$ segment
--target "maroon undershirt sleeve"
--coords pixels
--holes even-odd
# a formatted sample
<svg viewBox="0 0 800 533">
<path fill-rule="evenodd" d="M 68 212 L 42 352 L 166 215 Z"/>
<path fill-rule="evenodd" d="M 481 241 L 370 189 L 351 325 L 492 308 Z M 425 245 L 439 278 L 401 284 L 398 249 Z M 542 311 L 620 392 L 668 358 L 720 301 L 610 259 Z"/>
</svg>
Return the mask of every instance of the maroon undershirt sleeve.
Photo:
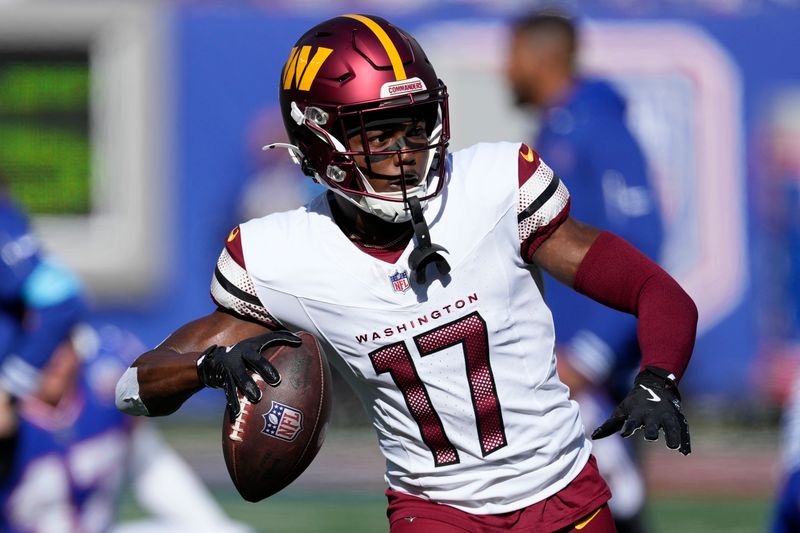
<svg viewBox="0 0 800 533">
<path fill-rule="evenodd" d="M 680 380 L 689 361 L 695 341 L 698 313 L 694 302 L 670 275 L 624 240 L 609 232 L 604 232 L 597 237 L 578 268 L 574 285 L 575 290 L 597 301 L 615 309 L 633 314 L 638 317 L 638 338 L 642 354 L 642 368 L 651 365 L 670 371 Z"/>
</svg>

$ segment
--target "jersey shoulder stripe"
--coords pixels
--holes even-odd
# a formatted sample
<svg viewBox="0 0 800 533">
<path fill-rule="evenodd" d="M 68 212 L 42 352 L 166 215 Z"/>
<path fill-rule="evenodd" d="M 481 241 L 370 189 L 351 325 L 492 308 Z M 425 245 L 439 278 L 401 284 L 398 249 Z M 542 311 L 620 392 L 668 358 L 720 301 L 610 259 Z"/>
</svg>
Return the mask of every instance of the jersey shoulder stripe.
<svg viewBox="0 0 800 533">
<path fill-rule="evenodd" d="M 517 216 L 519 239 L 522 246 L 522 254 L 525 261 L 530 261 L 538 246 L 552 234 L 568 216 L 570 201 L 569 191 L 565 185 L 545 162 L 527 145 L 522 143 L 519 153 L 519 186 L 517 198 Z"/>
<path fill-rule="evenodd" d="M 557 175 L 553 174 L 551 181 L 547 186 L 532 203 L 518 214 L 518 222 L 521 222 L 533 215 L 556 193 L 561 182 Z"/>
<path fill-rule="evenodd" d="M 244 257 L 242 251 L 241 238 L 238 226 L 229 236 L 225 247 L 219 257 L 211 282 L 210 296 L 218 306 L 246 319 L 255 320 L 269 327 L 280 327 L 280 323 L 275 319 L 262 303 L 257 294 L 254 282 L 244 266 Z"/>
<path fill-rule="evenodd" d="M 221 271 L 219 265 L 215 268 L 214 277 L 214 281 L 220 285 L 223 290 L 228 292 L 233 296 L 249 304 L 258 306 L 262 305 L 258 297 L 241 289 L 227 279 Z"/>
<path fill-rule="evenodd" d="M 548 239 L 569 216 L 570 206 L 570 201 L 568 198 L 567 203 L 559 214 L 547 224 L 539 228 L 521 243 L 521 251 L 523 259 L 528 263 L 532 263 L 534 254 L 542 243 Z"/>
</svg>

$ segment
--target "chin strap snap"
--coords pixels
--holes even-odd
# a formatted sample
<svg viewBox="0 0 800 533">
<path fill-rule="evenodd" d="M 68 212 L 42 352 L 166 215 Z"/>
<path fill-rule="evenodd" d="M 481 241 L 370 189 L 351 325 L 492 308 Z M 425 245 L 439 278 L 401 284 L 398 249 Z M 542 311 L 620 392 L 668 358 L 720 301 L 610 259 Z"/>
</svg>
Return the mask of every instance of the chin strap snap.
<svg viewBox="0 0 800 533">
<path fill-rule="evenodd" d="M 435 265 L 440 274 L 445 275 L 449 273 L 451 268 L 447 261 L 439 252 L 449 253 L 443 246 L 432 244 L 428 226 L 424 218 L 420 200 L 415 196 L 407 198 L 407 203 L 411 212 L 413 229 L 417 240 L 417 246 L 411 253 L 409 257 L 409 266 L 413 270 L 417 282 L 421 284 L 426 283 L 426 268 L 432 261 Z"/>
</svg>

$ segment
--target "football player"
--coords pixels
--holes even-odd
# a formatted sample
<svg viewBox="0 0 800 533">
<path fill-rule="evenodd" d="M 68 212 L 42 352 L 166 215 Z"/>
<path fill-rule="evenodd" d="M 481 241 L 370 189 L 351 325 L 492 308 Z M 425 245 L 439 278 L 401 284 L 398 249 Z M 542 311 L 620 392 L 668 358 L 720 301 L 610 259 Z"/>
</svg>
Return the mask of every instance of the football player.
<svg viewBox="0 0 800 533">
<path fill-rule="evenodd" d="M 239 413 L 238 390 L 255 402 L 260 394 L 249 374 L 257 371 L 269 385 L 278 385 L 281 376 L 258 353 L 265 345 L 299 343 L 289 331 L 306 330 L 320 338 L 332 362 L 348 379 L 371 416 L 387 466 L 389 517 L 392 533 L 492 530 L 610 532 L 615 528 L 607 503 L 611 495 L 597 469 L 574 402 L 555 371 L 553 323 L 539 286 L 541 270 L 599 301 L 638 316 L 643 362 L 630 393 L 592 436 L 599 439 L 621 430 L 626 437 L 642 427 L 646 439 L 656 440 L 662 428 L 668 446 L 689 454 L 690 441 L 677 387 L 693 348 L 697 318 L 694 303 L 670 276 L 619 237 L 582 224 L 569 216 L 569 190 L 529 146 L 519 143 L 480 144 L 452 154 L 447 151 L 450 134 L 446 88 L 414 37 L 379 17 L 347 14 L 321 23 L 302 35 L 290 52 L 280 80 L 280 101 L 291 144 L 282 144 L 306 174 L 329 190 L 299 210 L 269 215 L 237 226 L 229 235 L 212 278 L 211 294 L 220 309 L 180 328 L 155 349 L 141 355 L 117 383 L 117 405 L 127 413 L 154 416 L 170 414 L 201 387 L 223 388 L 233 413 Z"/>
<path fill-rule="evenodd" d="M 124 533 L 197 531 L 242 533 L 247 530 L 225 515 L 196 476 L 171 447 L 167 445 L 150 424 L 134 423 L 115 408 L 113 385 L 142 346 L 133 335 L 108 325 L 97 330 L 83 323 L 87 309 L 78 277 L 43 253 L 24 213 L 13 203 L 4 188 L 0 188 L 0 532 L 107 532 L 114 521 L 124 480 L 129 480 L 139 505 L 154 518 L 124 525 Z"/>
<path fill-rule="evenodd" d="M 53 352 L 83 315 L 85 304 L 78 280 L 71 272 L 43 253 L 38 240 L 31 230 L 27 216 L 13 201 L 8 190 L 5 177 L 0 171 L 0 476 L 6 472 L 10 464 L 3 459 L 15 444 L 14 437 L 17 422 L 16 399 L 35 390 L 39 384 L 41 370 Z"/>
<path fill-rule="evenodd" d="M 11 338 L 0 338 L 0 342 L 5 349 L 0 355 L 0 392 L 6 397 L 22 396 L 38 387 L 40 369 L 48 360 L 57 345 L 68 335 L 70 330 L 84 314 L 85 304 L 77 278 L 56 261 L 44 254 L 36 237 L 31 231 L 27 217 L 12 201 L 0 175 L 0 315 L 19 323 L 21 327 L 2 331 Z"/>
<path fill-rule="evenodd" d="M 657 198 L 649 179 L 644 154 L 625 122 L 625 100 L 607 81 L 582 76 L 577 72 L 578 40 L 576 24 L 564 14 L 553 11 L 535 12 L 517 20 L 513 25 L 506 74 L 517 105 L 535 107 L 541 120 L 536 142 L 537 151 L 569 186 L 574 199 L 571 203 L 571 215 L 586 223 L 612 231 L 632 244 L 651 259 L 658 259 L 662 241 L 662 230 Z M 611 399 L 625 394 L 642 358 L 636 338 L 636 318 L 605 307 L 546 277 L 546 299 L 557 325 L 558 373 L 581 407 L 584 425 L 593 426 L 614 409 Z M 643 514 L 645 500 L 644 481 L 631 446 L 615 434 L 592 448 L 601 472 L 615 494 L 610 504 L 620 533 L 640 533 L 645 530 Z"/>
<path fill-rule="evenodd" d="M 114 384 L 131 360 L 132 355 L 141 351 L 141 343 L 130 333 L 109 325 L 96 328 L 80 323 L 66 340 L 60 343 L 52 356 L 40 370 L 37 389 L 17 399 L 13 446 L 4 451 L 2 460 L 7 466 L 0 482 L 0 532 L 90 532 L 113 531 L 117 533 L 184 532 L 245 533 L 248 529 L 230 520 L 219 507 L 194 473 L 150 424 L 124 416 L 114 405 Z M 117 525 L 117 510 L 122 490 L 128 482 L 139 505 L 151 518 Z M 13 323 L 2 321 L 0 331 L 16 327 Z"/>
</svg>

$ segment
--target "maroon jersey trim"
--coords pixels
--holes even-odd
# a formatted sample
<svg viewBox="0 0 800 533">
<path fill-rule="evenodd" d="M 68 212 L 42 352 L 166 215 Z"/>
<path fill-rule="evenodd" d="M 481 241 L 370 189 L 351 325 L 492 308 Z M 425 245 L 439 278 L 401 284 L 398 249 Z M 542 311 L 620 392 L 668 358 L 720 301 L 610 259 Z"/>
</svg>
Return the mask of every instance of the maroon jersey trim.
<svg viewBox="0 0 800 533">
<path fill-rule="evenodd" d="M 226 248 L 232 259 L 241 267 L 246 270 L 241 238 L 240 226 L 237 225 L 229 234 L 226 240 Z"/>
<path fill-rule="evenodd" d="M 533 176 L 540 166 L 541 160 L 539 155 L 531 147 L 524 143 L 522 143 L 520 147 L 518 161 L 518 173 L 519 187 L 521 187 Z"/>
<path fill-rule="evenodd" d="M 542 243 L 548 239 L 568 217 L 572 200 L 568 200 L 565 206 L 561 211 L 552 221 L 536 230 L 523 241 L 521 248 L 521 254 L 524 260 L 528 263 L 533 263 L 533 256 Z"/>
</svg>

